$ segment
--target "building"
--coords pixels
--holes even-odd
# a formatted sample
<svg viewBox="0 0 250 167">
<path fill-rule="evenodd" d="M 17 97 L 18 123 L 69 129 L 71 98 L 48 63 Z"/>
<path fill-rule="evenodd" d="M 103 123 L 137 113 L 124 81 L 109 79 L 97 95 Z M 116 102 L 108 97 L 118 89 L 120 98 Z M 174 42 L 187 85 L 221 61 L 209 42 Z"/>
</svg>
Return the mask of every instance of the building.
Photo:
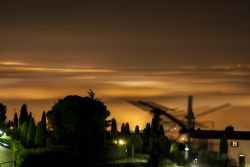
<svg viewBox="0 0 250 167">
<path fill-rule="evenodd" d="M 233 127 L 227 127 L 226 130 L 193 130 L 190 134 L 190 136 L 194 142 L 193 143 L 192 148 L 194 151 L 205 150 L 211 151 L 215 151 L 219 152 L 219 146 L 220 140 L 223 135 L 225 135 L 228 140 L 228 150 L 229 162 L 231 166 L 241 166 L 245 163 L 250 165 L 250 132 L 246 131 L 234 131 Z"/>
</svg>

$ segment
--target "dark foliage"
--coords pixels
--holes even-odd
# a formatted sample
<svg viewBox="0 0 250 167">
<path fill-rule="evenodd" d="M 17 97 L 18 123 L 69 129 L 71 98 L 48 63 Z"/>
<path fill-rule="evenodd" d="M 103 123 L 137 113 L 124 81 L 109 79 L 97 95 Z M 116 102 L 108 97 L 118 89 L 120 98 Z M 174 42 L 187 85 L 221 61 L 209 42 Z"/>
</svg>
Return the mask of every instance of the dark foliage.
<svg viewBox="0 0 250 167">
<path fill-rule="evenodd" d="M 17 128 L 18 128 L 18 116 L 16 112 L 15 111 L 14 118 L 14 127 Z"/>
<path fill-rule="evenodd" d="M 120 132 L 121 136 L 121 137 L 125 137 L 126 135 L 125 125 L 126 124 L 122 123 Z"/>
<path fill-rule="evenodd" d="M 21 127 L 20 138 L 20 143 L 25 146 L 27 146 L 27 139 L 28 127 L 28 123 L 27 122 L 23 122 Z"/>
<path fill-rule="evenodd" d="M 147 123 L 146 128 L 144 128 L 142 136 L 143 140 L 143 147 L 142 145 L 143 152 L 148 153 L 149 151 L 149 140 L 151 136 L 151 130 L 150 123 Z"/>
<path fill-rule="evenodd" d="M 135 134 L 138 135 L 139 135 L 140 131 L 139 133 L 139 127 L 140 126 L 136 125 L 135 130 Z"/>
<path fill-rule="evenodd" d="M 220 154 L 227 154 L 228 152 L 228 144 L 227 139 L 225 135 L 223 135 L 220 140 L 219 150 Z"/>
<path fill-rule="evenodd" d="M 46 147 L 45 132 L 43 123 L 44 125 L 44 122 L 42 121 L 40 121 L 37 125 L 37 127 L 35 137 L 35 146 L 40 147 Z"/>
<path fill-rule="evenodd" d="M 111 139 L 113 140 L 117 140 L 118 136 L 117 124 L 115 119 L 113 117 L 111 125 Z"/>
<path fill-rule="evenodd" d="M 46 115 L 45 110 L 42 115 L 42 117 L 41 122 L 42 120 L 42 125 L 43 127 L 42 128 L 44 137 L 43 138 L 44 142 L 43 140 L 43 147 L 46 147 L 46 140 L 47 128 L 46 124 L 47 125 L 46 119 Z"/>
<path fill-rule="evenodd" d="M 3 127 L 5 122 L 6 118 L 7 107 L 1 103 L 0 104 L 0 126 Z"/>
<path fill-rule="evenodd" d="M 30 147 L 34 146 L 35 142 L 36 128 L 35 124 L 34 119 L 32 116 L 29 120 L 28 130 L 27 139 L 27 146 Z"/>
<path fill-rule="evenodd" d="M 19 124 L 20 128 L 21 127 L 23 123 L 28 121 L 28 114 L 27 105 L 25 104 L 23 104 L 20 111 Z"/>
<path fill-rule="evenodd" d="M 52 134 L 55 143 L 67 145 L 71 147 L 73 151 L 81 152 L 81 148 L 82 149 L 86 150 L 102 146 L 104 143 L 104 130 L 106 118 L 109 116 L 109 112 L 103 102 L 98 99 L 92 99 L 92 97 L 83 97 L 75 95 L 76 96 L 68 96 L 63 99 L 58 100 L 58 101 L 46 115 L 51 128 L 53 129 Z"/>
<path fill-rule="evenodd" d="M 159 130 L 159 134 L 160 136 L 165 135 L 164 129 L 162 124 L 161 126 L 160 124 Z"/>
<path fill-rule="evenodd" d="M 130 137 L 131 134 L 130 129 L 130 127 L 128 121 L 125 125 L 125 134 L 127 138 Z"/>
</svg>

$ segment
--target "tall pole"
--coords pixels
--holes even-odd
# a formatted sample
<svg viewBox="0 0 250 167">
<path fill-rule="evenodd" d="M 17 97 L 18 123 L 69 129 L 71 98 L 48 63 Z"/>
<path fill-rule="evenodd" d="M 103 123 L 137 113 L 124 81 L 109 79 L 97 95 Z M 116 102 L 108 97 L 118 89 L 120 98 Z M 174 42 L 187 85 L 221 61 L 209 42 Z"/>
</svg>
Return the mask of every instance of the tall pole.
<svg viewBox="0 0 250 167">
<path fill-rule="evenodd" d="M 188 161 L 190 161 L 191 155 L 191 147 L 190 149 L 191 143 L 191 138 L 190 140 L 191 131 L 194 130 L 195 127 L 193 126 L 195 126 L 194 123 L 195 122 L 194 118 L 194 114 L 192 108 L 193 102 L 193 98 L 192 96 L 188 96 L 188 116 L 187 114 L 188 120 L 188 126 L 187 133 L 188 137 L 187 135 L 188 140 L 187 147 L 188 147 L 186 151 L 188 151 Z"/>
</svg>

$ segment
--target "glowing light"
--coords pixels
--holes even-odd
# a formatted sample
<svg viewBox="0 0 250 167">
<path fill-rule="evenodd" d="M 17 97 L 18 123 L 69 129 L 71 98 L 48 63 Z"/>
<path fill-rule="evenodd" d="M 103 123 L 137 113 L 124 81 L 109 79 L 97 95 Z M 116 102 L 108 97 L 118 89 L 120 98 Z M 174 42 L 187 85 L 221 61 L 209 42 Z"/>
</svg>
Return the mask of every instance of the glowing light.
<svg viewBox="0 0 250 167">
<path fill-rule="evenodd" d="M 109 83 L 116 84 L 121 86 L 134 87 L 153 86 L 161 86 L 165 84 L 163 82 L 151 81 L 111 81 L 107 83 Z"/>
<path fill-rule="evenodd" d="M 143 89 L 125 89 L 127 90 L 121 89 L 104 89 L 106 90 L 101 90 L 101 93 L 106 96 L 117 97 L 117 96 L 124 97 L 147 97 L 156 96 L 160 96 L 164 95 L 164 92 L 160 90 L 156 90 L 155 88 L 155 90 Z"/>
<path fill-rule="evenodd" d="M 10 146 L 6 143 L 2 143 L 4 147 L 5 145 L 5 147 Z"/>
<path fill-rule="evenodd" d="M 125 145 L 125 141 L 123 139 L 119 139 L 118 142 L 118 144 L 122 146 L 123 145 Z"/>
<path fill-rule="evenodd" d="M 189 148 L 186 144 L 185 151 L 189 151 Z"/>
<path fill-rule="evenodd" d="M 2 129 L 1 131 L 0 129 L 0 135 L 4 134 L 3 133 Z"/>
<path fill-rule="evenodd" d="M 2 62 L 4 61 L 1 62 L 0 60 L 0 65 L 4 65 L 8 66 L 9 64 L 9 66 L 14 65 L 18 65 L 19 66 L 23 65 L 27 65 L 27 64 L 20 62 L 16 62 L 6 61 Z"/>
<path fill-rule="evenodd" d="M 75 73 L 81 73 L 79 72 L 88 73 L 107 73 L 114 72 L 113 70 L 107 69 L 89 69 L 73 68 L 58 68 L 42 67 L 30 67 L 26 66 L 28 67 L 15 67 L 11 68 L 11 69 L 19 71 L 25 71 L 42 72 L 54 72 Z"/>
</svg>

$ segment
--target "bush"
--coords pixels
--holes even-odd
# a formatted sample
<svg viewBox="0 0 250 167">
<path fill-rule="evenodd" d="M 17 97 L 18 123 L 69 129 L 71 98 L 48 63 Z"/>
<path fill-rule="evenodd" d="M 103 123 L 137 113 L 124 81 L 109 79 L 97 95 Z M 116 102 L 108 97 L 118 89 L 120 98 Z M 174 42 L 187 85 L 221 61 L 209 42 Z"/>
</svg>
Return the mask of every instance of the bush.
<svg viewBox="0 0 250 167">
<path fill-rule="evenodd" d="M 210 152 L 205 150 L 200 152 L 197 158 L 198 159 L 198 163 L 203 165 L 212 166 L 218 166 L 223 167 L 227 166 L 228 162 L 228 156 L 225 154 L 220 154 L 217 152 Z"/>
<path fill-rule="evenodd" d="M 76 166 L 77 162 L 81 162 L 82 161 L 77 161 L 77 157 L 76 157 L 69 153 L 65 151 L 60 151 L 48 149 L 26 149 L 19 153 L 16 160 L 17 160 L 17 167 L 53 167 L 57 166 L 64 167 L 72 166 Z"/>
</svg>

